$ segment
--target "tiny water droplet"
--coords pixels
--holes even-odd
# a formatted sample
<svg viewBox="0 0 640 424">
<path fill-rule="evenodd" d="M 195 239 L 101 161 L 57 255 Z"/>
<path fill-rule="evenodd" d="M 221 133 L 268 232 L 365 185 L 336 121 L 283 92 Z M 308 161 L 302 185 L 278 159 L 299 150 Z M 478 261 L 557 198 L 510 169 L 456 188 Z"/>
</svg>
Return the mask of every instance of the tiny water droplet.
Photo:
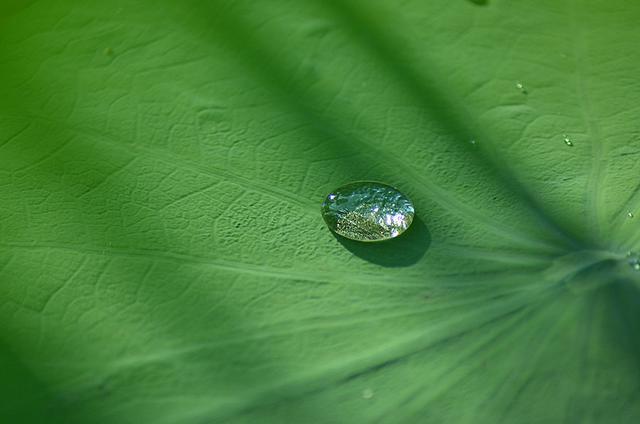
<svg viewBox="0 0 640 424">
<path fill-rule="evenodd" d="M 523 84 L 524 83 L 518 82 L 516 84 L 516 88 L 522 92 L 520 93 L 526 94 L 528 93 L 526 89 Z"/>
<path fill-rule="evenodd" d="M 471 139 L 473 140 L 470 140 L 470 144 L 475 145 L 477 144 L 477 141 L 475 139 Z"/>
<path fill-rule="evenodd" d="M 632 218 L 634 218 L 634 213 L 630 211 L 628 211 L 627 216 L 627 217 L 631 219 Z"/>
<path fill-rule="evenodd" d="M 113 48 L 109 47 L 108 47 L 104 49 L 104 55 L 108 56 L 112 56 L 114 53 L 114 52 Z"/>
<path fill-rule="evenodd" d="M 634 270 L 636 271 L 640 271 L 640 259 L 636 253 L 634 252 L 628 252 L 627 254 L 628 262 L 629 266 Z"/>
<path fill-rule="evenodd" d="M 565 134 L 563 134 L 563 140 L 566 145 L 570 147 L 573 147 L 574 144 L 573 143 L 569 137 Z"/>
<path fill-rule="evenodd" d="M 349 239 L 368 242 L 385 240 L 397 237 L 408 229 L 414 218 L 414 207 L 410 199 L 393 187 L 382 183 L 367 181 L 361 181 L 348 184 L 333 190 L 326 198 L 321 207 L 321 213 L 328 227 L 336 233 Z"/>
<path fill-rule="evenodd" d="M 373 398 L 374 394 L 373 390 L 369 388 L 362 390 L 362 398 L 367 400 Z"/>
</svg>

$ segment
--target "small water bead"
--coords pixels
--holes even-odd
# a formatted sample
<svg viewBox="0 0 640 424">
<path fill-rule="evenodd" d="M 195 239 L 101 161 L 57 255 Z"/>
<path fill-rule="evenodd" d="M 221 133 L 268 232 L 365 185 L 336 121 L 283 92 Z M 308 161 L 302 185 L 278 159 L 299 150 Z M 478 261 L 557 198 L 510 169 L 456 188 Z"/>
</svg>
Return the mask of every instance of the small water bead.
<svg viewBox="0 0 640 424">
<path fill-rule="evenodd" d="M 407 230 L 411 224 L 415 215 L 414 207 L 409 198 L 393 187 L 379 182 L 364 181 L 351 183 L 333 190 L 326 198 L 321 207 L 321 213 L 328 227 L 337 234 L 353 240 L 369 242 L 387 240 L 398 236 Z"/>
<path fill-rule="evenodd" d="M 526 94 L 528 93 L 526 89 L 522 83 L 521 82 L 517 82 L 516 84 L 516 88 L 522 92 L 520 93 Z"/>
<path fill-rule="evenodd" d="M 627 216 L 627 217 L 631 219 L 632 218 L 634 218 L 634 213 L 630 211 L 628 211 Z"/>
<path fill-rule="evenodd" d="M 373 398 L 374 394 L 373 390 L 369 388 L 362 390 L 362 398 L 367 400 Z"/>
<path fill-rule="evenodd" d="M 636 252 L 629 251 L 626 255 L 627 259 L 627 262 L 632 269 L 636 271 L 640 271 L 640 258 Z"/>
<path fill-rule="evenodd" d="M 563 139 L 565 144 L 570 147 L 573 147 L 574 144 L 573 143 L 569 137 L 565 134 L 563 134 Z"/>
</svg>

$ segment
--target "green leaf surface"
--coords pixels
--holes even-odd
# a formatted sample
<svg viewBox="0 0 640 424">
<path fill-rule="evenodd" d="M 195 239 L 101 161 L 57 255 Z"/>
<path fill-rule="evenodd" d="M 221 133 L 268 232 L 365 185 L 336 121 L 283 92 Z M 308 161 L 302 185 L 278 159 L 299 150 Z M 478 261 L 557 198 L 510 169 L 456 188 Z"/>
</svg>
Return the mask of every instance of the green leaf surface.
<svg viewBox="0 0 640 424">
<path fill-rule="evenodd" d="M 367 1 L 363 0 L 181 1 L 11 0 L 0 5 L 0 361 L 0 415 L 14 423 L 50 422 L 105 424 L 174 423 L 637 423 L 640 419 L 640 276 L 626 252 L 640 250 L 639 3 L 626 0 Z M 336 238 L 325 226 L 318 207 L 329 190 L 355 180 L 376 180 L 397 187 L 415 202 L 417 220 L 405 236 L 376 246 Z"/>
</svg>

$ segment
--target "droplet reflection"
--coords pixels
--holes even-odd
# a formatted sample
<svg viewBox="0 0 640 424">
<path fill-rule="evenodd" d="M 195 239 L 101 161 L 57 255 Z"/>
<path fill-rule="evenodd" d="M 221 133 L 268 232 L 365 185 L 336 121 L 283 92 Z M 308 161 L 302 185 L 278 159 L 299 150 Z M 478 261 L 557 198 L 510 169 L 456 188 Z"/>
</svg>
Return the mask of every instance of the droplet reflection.
<svg viewBox="0 0 640 424">
<path fill-rule="evenodd" d="M 414 216 L 414 208 L 412 203 L 406 196 L 396 189 L 388 185 L 376 182 L 363 181 L 351 183 L 332 191 L 326 198 L 321 207 L 322 215 L 328 227 L 337 234 L 350 239 L 360 241 L 381 241 L 396 237 L 403 233 L 412 223 Z"/>
</svg>

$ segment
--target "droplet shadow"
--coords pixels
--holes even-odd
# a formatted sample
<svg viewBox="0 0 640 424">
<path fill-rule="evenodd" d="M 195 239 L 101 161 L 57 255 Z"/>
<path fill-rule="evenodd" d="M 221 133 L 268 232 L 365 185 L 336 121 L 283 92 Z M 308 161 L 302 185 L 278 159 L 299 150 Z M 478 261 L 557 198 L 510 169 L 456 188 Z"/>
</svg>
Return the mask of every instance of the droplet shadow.
<svg viewBox="0 0 640 424">
<path fill-rule="evenodd" d="M 481 6 L 485 6 L 488 5 L 489 1 L 487 0 L 467 0 L 471 3 L 475 5 Z"/>
<path fill-rule="evenodd" d="M 431 243 L 431 236 L 425 224 L 420 218 L 416 216 L 410 228 L 403 234 L 399 237 L 381 242 L 362 242 L 351 240 L 333 233 L 335 238 L 348 250 L 355 255 L 369 262 L 386 267 L 406 267 L 414 264 L 424 256 Z"/>
</svg>

